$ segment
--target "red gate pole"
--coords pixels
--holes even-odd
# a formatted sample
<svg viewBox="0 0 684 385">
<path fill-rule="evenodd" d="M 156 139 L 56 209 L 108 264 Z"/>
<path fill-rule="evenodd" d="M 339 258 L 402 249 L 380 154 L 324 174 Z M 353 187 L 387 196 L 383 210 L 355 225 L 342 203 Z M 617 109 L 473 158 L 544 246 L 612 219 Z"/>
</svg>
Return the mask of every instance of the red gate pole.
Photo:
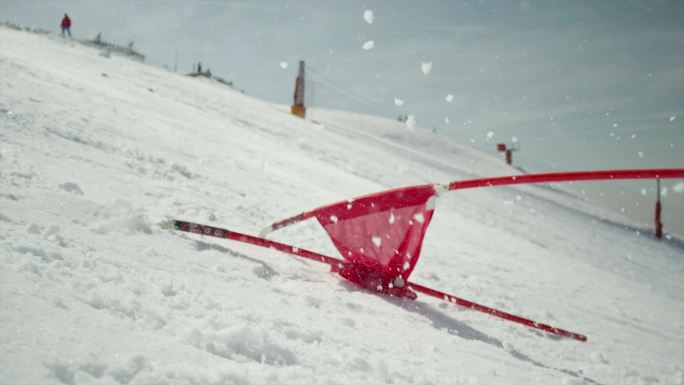
<svg viewBox="0 0 684 385">
<path fill-rule="evenodd" d="M 661 212 L 662 208 L 660 200 L 660 177 L 657 180 L 657 199 L 655 207 L 655 235 L 658 239 L 662 239 L 662 231 Z"/>
</svg>

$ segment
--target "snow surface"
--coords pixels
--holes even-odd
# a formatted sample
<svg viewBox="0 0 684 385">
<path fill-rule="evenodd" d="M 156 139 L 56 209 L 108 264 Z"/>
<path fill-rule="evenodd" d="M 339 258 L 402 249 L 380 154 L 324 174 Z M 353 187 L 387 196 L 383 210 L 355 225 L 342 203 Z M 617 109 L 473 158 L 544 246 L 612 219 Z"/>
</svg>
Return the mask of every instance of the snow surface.
<svg viewBox="0 0 684 385">
<path fill-rule="evenodd" d="M 502 162 L 423 129 L 409 130 L 399 122 L 342 112 L 315 110 L 308 121 L 288 115 L 288 107 L 259 101 L 209 79 L 184 77 L 113 55 L 109 58 L 74 41 L 0 28 L 0 384 L 12 384 L 680 384 L 684 383 L 684 255 L 681 240 L 659 241 L 561 190 L 538 185 L 452 192 L 441 197 L 412 280 L 468 299 L 588 335 L 588 343 L 553 338 L 536 331 L 422 296 L 414 302 L 378 297 L 344 282 L 321 265 L 252 246 L 159 229 L 158 223 L 167 218 L 181 218 L 255 234 L 267 223 L 321 205 L 393 187 L 516 173 Z M 322 230 L 313 221 L 274 233 L 275 239 L 338 256 Z"/>
</svg>

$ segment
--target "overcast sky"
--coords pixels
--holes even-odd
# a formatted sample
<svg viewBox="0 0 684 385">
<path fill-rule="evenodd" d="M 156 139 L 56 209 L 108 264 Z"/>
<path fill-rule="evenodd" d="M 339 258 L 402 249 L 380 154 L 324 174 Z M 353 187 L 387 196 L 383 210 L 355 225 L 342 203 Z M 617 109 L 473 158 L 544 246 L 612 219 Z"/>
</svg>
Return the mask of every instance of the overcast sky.
<svg viewBox="0 0 684 385">
<path fill-rule="evenodd" d="M 309 69 L 309 102 L 314 106 L 349 110 L 394 118 L 400 113 L 413 114 L 419 126 L 434 128 L 467 144 L 494 152 L 496 142 L 517 140 L 522 150 L 514 155 L 515 162 L 534 171 L 586 169 L 661 167 L 684 167 L 684 1 L 570 0 L 526 1 L 399 1 L 118 1 L 0 0 L 0 19 L 56 31 L 64 11 L 72 17 L 74 38 L 92 38 L 101 31 L 105 39 L 124 44 L 132 40 L 150 63 L 188 73 L 199 60 L 215 74 L 232 81 L 250 95 L 284 104 L 291 104 L 297 60 L 305 60 Z M 373 11 L 372 24 L 363 17 L 366 10 Z M 425 75 L 421 64 L 432 63 L 431 71 Z M 632 184 L 629 189 L 639 192 L 644 185 Z M 679 194 L 675 203 L 684 206 L 684 195 Z M 394 104 L 397 98 L 405 102 L 401 107 Z"/>
</svg>

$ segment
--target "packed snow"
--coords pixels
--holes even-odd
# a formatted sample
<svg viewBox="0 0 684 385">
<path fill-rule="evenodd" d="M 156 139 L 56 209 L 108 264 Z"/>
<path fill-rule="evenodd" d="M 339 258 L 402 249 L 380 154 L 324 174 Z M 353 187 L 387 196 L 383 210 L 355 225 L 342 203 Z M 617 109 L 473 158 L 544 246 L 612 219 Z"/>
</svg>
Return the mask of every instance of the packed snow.
<svg viewBox="0 0 684 385">
<path fill-rule="evenodd" d="M 411 131 L 401 122 L 338 111 L 315 110 L 305 121 L 289 114 L 289 107 L 258 100 L 211 79 L 178 75 L 112 54 L 108 57 L 75 41 L 0 28 L 0 384 L 604 384 L 684 384 L 684 243 L 677 239 L 658 241 L 620 216 L 590 206 L 560 187 L 524 186 L 459 191 L 441 195 L 412 281 L 490 306 L 588 335 L 587 343 L 559 338 L 423 296 L 413 302 L 377 296 L 342 280 L 319 264 L 250 245 L 161 229 L 157 224 L 168 218 L 180 218 L 255 234 L 266 224 L 321 205 L 395 187 L 519 173 L 499 160 L 416 126 Z M 338 256 L 319 225 L 311 221 L 273 234 L 276 240 Z"/>
</svg>

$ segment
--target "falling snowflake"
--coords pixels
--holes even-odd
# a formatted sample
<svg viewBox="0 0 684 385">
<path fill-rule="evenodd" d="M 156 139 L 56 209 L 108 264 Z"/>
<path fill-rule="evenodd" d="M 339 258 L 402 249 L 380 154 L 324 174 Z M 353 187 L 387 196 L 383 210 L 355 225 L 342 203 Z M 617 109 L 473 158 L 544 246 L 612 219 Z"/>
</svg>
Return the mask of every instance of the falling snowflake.
<svg viewBox="0 0 684 385">
<path fill-rule="evenodd" d="M 450 121 L 448 117 L 445 117 L 444 120 L 445 124 L 450 124 Z"/>
<path fill-rule="evenodd" d="M 677 117 L 673 115 L 673 117 L 672 115 L 669 119 L 670 122 L 674 122 L 675 121 Z"/>
<path fill-rule="evenodd" d="M 288 63 L 286 62 L 280 62 L 280 67 L 285 70 L 286 69 L 288 68 Z"/>
<path fill-rule="evenodd" d="M 684 182 L 679 182 L 679 183 L 673 186 L 672 188 L 674 192 L 679 193 L 684 193 Z"/>
<path fill-rule="evenodd" d="M 641 151 L 639 151 L 638 154 L 639 157 L 643 159 L 644 157 L 644 153 Z"/>
<path fill-rule="evenodd" d="M 401 99 L 395 97 L 394 102 L 396 106 L 402 106 L 404 105 L 404 101 Z"/>
<path fill-rule="evenodd" d="M 374 48 L 374 41 L 372 40 L 370 40 L 363 44 L 363 49 L 365 50 L 369 50 Z"/>
<path fill-rule="evenodd" d="M 432 62 L 423 62 L 421 65 L 422 72 L 426 75 L 427 75 L 431 72 L 432 66 Z"/>
<path fill-rule="evenodd" d="M 454 96 L 452 94 L 448 94 L 445 99 L 447 102 L 452 103 L 454 99 Z"/>
<path fill-rule="evenodd" d="M 369 24 L 372 24 L 374 20 L 374 14 L 372 10 L 365 10 L 363 16 L 364 20 Z"/>
<path fill-rule="evenodd" d="M 373 236 L 372 239 L 373 244 L 377 247 L 380 247 L 382 244 L 382 240 L 381 238 L 377 236 Z"/>
<path fill-rule="evenodd" d="M 492 139 L 495 135 L 494 132 L 490 131 L 486 134 L 486 136 L 488 140 Z"/>
</svg>

